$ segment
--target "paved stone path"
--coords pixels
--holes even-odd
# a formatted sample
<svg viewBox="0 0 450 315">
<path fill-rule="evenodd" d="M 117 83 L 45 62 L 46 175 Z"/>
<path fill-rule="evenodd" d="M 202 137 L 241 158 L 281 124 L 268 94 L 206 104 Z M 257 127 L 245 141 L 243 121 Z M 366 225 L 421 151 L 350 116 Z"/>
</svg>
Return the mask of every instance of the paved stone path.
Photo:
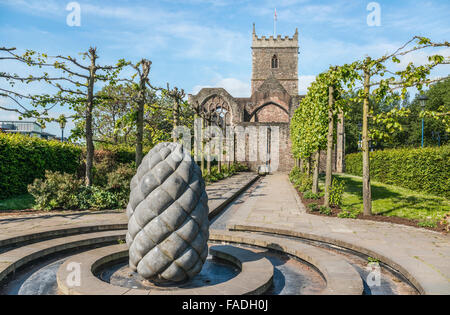
<svg viewBox="0 0 450 315">
<path fill-rule="evenodd" d="M 418 281 L 411 281 L 422 293 L 435 294 L 450 294 L 450 236 L 436 232 L 388 223 L 359 220 L 333 218 L 307 214 L 306 210 L 294 188 L 290 183 L 287 174 L 275 174 L 263 178 L 256 189 L 240 207 L 226 226 L 235 230 L 249 230 L 298 236 L 321 241 L 331 241 L 338 245 L 356 250 L 377 258 L 387 263 L 413 279 Z"/>
<path fill-rule="evenodd" d="M 263 178 L 246 194 L 245 198 L 241 197 L 242 202 L 237 201 L 231 214 L 227 218 L 227 227 L 234 230 L 257 231 L 288 235 L 323 241 L 359 251 L 369 256 L 377 258 L 402 272 L 422 293 L 434 294 L 450 294 L 450 236 L 427 230 L 387 223 L 325 217 L 307 214 L 296 192 L 290 183 L 286 174 L 275 174 Z M 125 223 L 127 219 L 123 211 L 112 211 L 90 212 L 62 212 L 37 215 L 0 216 L 0 239 L 9 235 L 31 233 L 36 230 L 68 227 L 74 225 Z M 207 187 L 211 205 L 220 201 L 226 195 L 236 194 L 255 174 L 243 173 Z"/>
<path fill-rule="evenodd" d="M 64 228 L 73 225 L 77 225 L 104 224 L 120 222 L 128 222 L 124 211 L 119 210 L 117 211 L 68 211 L 50 212 L 45 214 L 9 215 L 0 216 L 0 239 L 9 235 L 21 233 L 33 233 L 34 230 L 40 230 L 46 228 Z M 249 173 L 243 172 L 218 182 L 211 184 L 206 187 L 209 199 L 208 205 L 211 210 L 214 209 L 233 195 L 238 193 L 245 185 L 257 177 L 254 173 Z"/>
</svg>

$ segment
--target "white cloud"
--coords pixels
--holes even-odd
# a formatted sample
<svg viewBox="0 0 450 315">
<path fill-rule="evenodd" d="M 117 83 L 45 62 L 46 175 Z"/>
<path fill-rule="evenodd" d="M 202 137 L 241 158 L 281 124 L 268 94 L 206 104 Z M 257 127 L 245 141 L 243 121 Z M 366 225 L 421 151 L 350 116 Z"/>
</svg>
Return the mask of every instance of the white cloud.
<svg viewBox="0 0 450 315">
<path fill-rule="evenodd" d="M 312 84 L 311 83 L 315 81 L 316 77 L 315 75 L 301 75 L 303 76 L 299 76 L 299 94 L 301 95 L 305 95 L 307 92 L 308 87 Z"/>
<path fill-rule="evenodd" d="M 65 11 L 65 5 L 69 2 L 59 3 L 55 2 L 57 1 L 49 0 L 44 1 L 34 0 L 0 0 L 0 4 L 3 4 L 12 7 L 16 8 L 19 10 L 31 13 L 35 15 L 42 16 L 53 16 L 57 15 L 59 16 L 67 14 L 67 11 Z"/>
</svg>

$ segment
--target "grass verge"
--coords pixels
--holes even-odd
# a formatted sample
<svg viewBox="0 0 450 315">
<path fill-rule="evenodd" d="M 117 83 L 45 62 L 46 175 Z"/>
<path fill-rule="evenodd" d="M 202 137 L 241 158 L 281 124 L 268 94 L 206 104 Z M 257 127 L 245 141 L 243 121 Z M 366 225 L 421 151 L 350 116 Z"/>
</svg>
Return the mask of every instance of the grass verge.
<svg viewBox="0 0 450 315">
<path fill-rule="evenodd" d="M 6 199 L 0 201 L 0 211 L 15 210 L 23 210 L 32 209 L 33 206 L 35 201 L 33 196 L 30 194 L 23 194 L 25 195 L 21 195 L 14 197 Z"/>
<path fill-rule="evenodd" d="M 391 217 L 398 217 L 412 220 L 416 220 L 423 225 L 434 225 L 441 221 L 445 215 L 450 212 L 450 201 L 446 198 L 414 191 L 396 186 L 375 182 L 371 182 L 372 192 L 372 206 L 374 214 Z M 362 189 L 362 178 L 351 175 L 336 175 L 337 178 L 345 183 L 345 188 L 341 208 L 350 212 L 354 211 L 358 212 L 362 212 L 363 208 Z"/>
<path fill-rule="evenodd" d="M 429 229 L 441 232 L 449 232 L 450 224 L 450 201 L 444 197 L 437 196 L 425 193 L 414 191 L 396 186 L 380 183 L 375 181 L 371 182 L 372 194 L 372 209 L 373 215 L 365 217 L 362 213 L 363 209 L 362 188 L 362 178 L 357 176 L 342 174 L 340 175 L 334 175 L 335 179 L 344 183 L 345 188 L 341 199 L 340 206 L 335 206 L 325 209 L 321 206 L 324 202 L 323 192 L 324 186 L 324 176 L 320 180 L 320 186 L 322 193 L 318 195 L 313 194 L 309 191 L 301 192 L 301 189 L 297 189 L 300 197 L 307 208 L 307 212 L 316 215 L 323 215 L 344 218 L 360 219 L 393 223 Z M 290 176 L 294 186 L 298 188 L 298 183 L 299 175 L 293 171 Z"/>
</svg>

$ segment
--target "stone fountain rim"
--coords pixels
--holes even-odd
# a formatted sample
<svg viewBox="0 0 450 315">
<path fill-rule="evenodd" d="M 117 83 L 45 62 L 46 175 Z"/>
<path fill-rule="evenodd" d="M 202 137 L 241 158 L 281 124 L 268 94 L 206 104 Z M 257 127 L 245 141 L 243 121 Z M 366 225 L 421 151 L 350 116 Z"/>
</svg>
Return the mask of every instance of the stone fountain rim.
<svg viewBox="0 0 450 315">
<path fill-rule="evenodd" d="M 57 282 L 59 291 L 66 295 L 247 295 L 251 294 L 255 295 L 262 294 L 272 285 L 274 268 L 268 259 L 260 256 L 250 251 L 239 248 L 229 245 L 219 245 L 211 246 L 210 250 L 210 254 L 226 260 L 238 267 L 241 271 L 238 275 L 227 281 L 214 285 L 207 286 L 199 288 L 179 289 L 171 291 L 154 289 L 148 290 L 126 288 L 126 287 L 115 286 L 102 280 L 95 276 L 95 272 L 103 266 L 128 257 L 128 247 L 124 244 L 120 244 L 94 249 L 71 257 L 62 264 L 57 273 Z M 80 286 L 74 286 L 69 285 L 66 280 L 70 277 L 73 270 L 71 267 L 75 264 L 80 264 Z"/>
</svg>

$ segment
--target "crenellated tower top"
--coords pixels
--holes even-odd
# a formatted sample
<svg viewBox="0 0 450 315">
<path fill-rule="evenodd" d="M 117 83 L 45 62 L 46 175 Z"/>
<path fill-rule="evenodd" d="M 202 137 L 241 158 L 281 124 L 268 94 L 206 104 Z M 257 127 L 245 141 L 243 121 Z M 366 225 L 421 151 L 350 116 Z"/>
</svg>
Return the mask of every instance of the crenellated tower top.
<svg viewBox="0 0 450 315">
<path fill-rule="evenodd" d="M 289 94 L 294 96 L 298 95 L 298 64 L 299 42 L 299 34 L 297 28 L 293 37 L 279 35 L 276 37 L 272 36 L 268 37 L 264 36 L 259 37 L 256 33 L 255 24 L 253 24 L 252 45 L 252 93 L 256 92 L 258 88 L 262 85 L 264 81 L 273 76 L 280 82 Z"/>
<path fill-rule="evenodd" d="M 264 36 L 259 37 L 256 33 L 255 24 L 253 24 L 252 44 L 252 48 L 263 48 L 272 47 L 283 48 L 281 47 L 290 48 L 299 48 L 298 41 L 298 28 L 296 28 L 295 33 L 293 37 L 285 36 L 278 35 L 277 37 L 271 36 L 268 37 Z"/>
</svg>

